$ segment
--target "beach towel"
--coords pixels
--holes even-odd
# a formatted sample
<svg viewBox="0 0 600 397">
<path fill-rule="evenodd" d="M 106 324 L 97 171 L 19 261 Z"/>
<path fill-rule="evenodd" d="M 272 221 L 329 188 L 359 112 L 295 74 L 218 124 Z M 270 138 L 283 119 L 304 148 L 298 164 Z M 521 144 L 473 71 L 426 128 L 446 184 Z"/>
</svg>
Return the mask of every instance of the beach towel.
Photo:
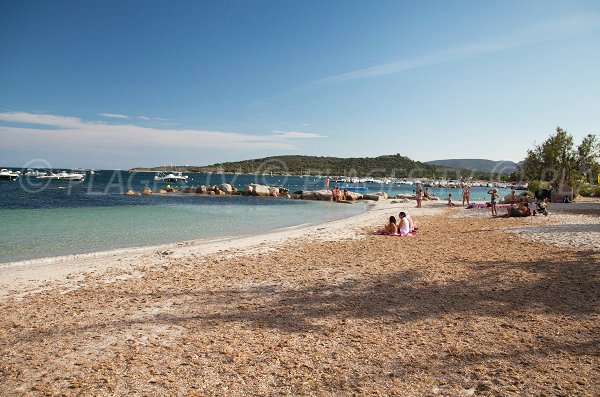
<svg viewBox="0 0 600 397">
<path fill-rule="evenodd" d="M 410 232 L 406 234 L 395 233 L 393 234 L 387 234 L 380 230 L 375 230 L 371 233 L 374 235 L 379 235 L 393 237 L 414 237 L 415 235 L 415 233 L 414 232 Z"/>
</svg>

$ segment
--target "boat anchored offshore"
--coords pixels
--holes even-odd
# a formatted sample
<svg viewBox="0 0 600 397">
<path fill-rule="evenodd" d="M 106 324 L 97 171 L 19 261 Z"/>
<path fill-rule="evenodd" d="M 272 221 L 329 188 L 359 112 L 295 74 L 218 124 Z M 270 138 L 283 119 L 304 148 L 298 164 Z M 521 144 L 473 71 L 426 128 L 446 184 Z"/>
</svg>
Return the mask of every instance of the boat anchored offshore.
<svg viewBox="0 0 600 397">
<path fill-rule="evenodd" d="M 41 180 L 47 180 L 68 181 L 83 181 L 86 175 L 79 173 L 62 171 L 55 174 L 51 172 L 49 174 L 37 176 L 36 179 Z"/>
<path fill-rule="evenodd" d="M 0 180 L 15 180 L 19 178 L 20 174 L 20 173 L 8 170 L 9 169 L 1 169 L 0 172 Z"/>
<path fill-rule="evenodd" d="M 162 173 L 157 173 L 157 174 L 154 178 L 155 181 L 160 182 L 183 182 L 187 181 L 188 177 L 182 174 L 184 173 L 180 172 L 174 172 L 164 173 L 160 172 Z"/>
</svg>

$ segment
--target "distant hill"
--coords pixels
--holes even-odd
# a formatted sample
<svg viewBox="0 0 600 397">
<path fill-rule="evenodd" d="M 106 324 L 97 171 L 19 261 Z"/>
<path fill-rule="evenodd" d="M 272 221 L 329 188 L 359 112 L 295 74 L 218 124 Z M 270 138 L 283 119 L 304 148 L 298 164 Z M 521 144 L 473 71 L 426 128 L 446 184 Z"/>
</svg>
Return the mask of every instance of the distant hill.
<svg viewBox="0 0 600 397">
<path fill-rule="evenodd" d="M 510 161 L 495 161 L 484 159 L 449 159 L 445 160 L 437 160 L 426 162 L 426 164 L 432 165 L 443 166 L 451 168 L 455 168 L 466 169 L 480 172 L 491 173 L 496 173 L 511 174 L 515 169 L 517 163 Z"/>
<path fill-rule="evenodd" d="M 312 175 L 394 177 L 437 178 L 443 177 L 454 179 L 471 173 L 467 171 L 451 169 L 447 167 L 415 161 L 399 154 L 374 157 L 350 158 L 292 155 L 270 157 L 233 162 L 228 162 L 204 166 L 178 166 L 172 168 L 179 171 L 239 173 L 247 174 L 274 173 L 272 174 Z M 478 172 L 475 176 L 484 178 L 488 175 Z M 161 170 L 165 167 L 155 167 L 147 170 Z"/>
</svg>

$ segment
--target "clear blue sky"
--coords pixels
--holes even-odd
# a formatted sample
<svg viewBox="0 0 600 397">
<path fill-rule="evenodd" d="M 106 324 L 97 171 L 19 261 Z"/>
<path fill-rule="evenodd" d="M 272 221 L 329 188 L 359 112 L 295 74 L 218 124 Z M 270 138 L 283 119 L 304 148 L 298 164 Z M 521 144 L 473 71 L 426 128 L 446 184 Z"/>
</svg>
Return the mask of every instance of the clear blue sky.
<svg viewBox="0 0 600 397">
<path fill-rule="evenodd" d="M 20 166 L 32 159 L 45 159 L 57 167 L 127 168 L 138 165 L 201 164 L 282 154 L 365 156 L 399 153 L 421 161 L 448 158 L 479 158 L 521 160 L 534 141 L 540 142 L 559 125 L 580 139 L 585 133 L 600 133 L 600 1 L 582 1 L 288 1 L 0 1 L 0 165 Z"/>
</svg>

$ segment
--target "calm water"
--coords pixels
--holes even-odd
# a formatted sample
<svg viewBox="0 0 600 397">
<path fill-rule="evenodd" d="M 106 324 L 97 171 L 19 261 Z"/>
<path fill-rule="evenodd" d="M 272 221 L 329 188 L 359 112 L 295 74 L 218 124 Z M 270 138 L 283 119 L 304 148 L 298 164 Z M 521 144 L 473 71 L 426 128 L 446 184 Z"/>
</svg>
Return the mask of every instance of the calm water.
<svg viewBox="0 0 600 397">
<path fill-rule="evenodd" d="M 147 185 L 154 189 L 163 185 L 153 182 L 154 173 L 129 173 L 125 171 L 101 171 L 96 175 L 87 175 L 85 182 L 41 182 L 25 176 L 16 181 L 0 181 L 0 263 L 14 261 L 127 247 L 157 244 L 192 239 L 255 234 L 302 224 L 313 224 L 354 215 L 365 210 L 365 204 L 350 205 L 272 198 L 261 198 L 238 196 L 222 196 L 216 197 L 192 195 L 188 197 L 128 196 L 122 194 L 130 188 L 138 192 Z M 324 179 L 312 177 L 295 177 L 189 174 L 188 185 L 231 183 L 239 189 L 252 182 L 285 187 L 293 190 L 322 188 Z M 412 192 L 412 186 L 393 186 L 367 185 L 370 191 L 386 191 L 391 194 Z M 445 198 L 449 192 L 458 200 L 460 189 L 430 189 L 432 193 Z M 487 189 L 474 188 L 473 199 L 485 199 Z"/>
</svg>

